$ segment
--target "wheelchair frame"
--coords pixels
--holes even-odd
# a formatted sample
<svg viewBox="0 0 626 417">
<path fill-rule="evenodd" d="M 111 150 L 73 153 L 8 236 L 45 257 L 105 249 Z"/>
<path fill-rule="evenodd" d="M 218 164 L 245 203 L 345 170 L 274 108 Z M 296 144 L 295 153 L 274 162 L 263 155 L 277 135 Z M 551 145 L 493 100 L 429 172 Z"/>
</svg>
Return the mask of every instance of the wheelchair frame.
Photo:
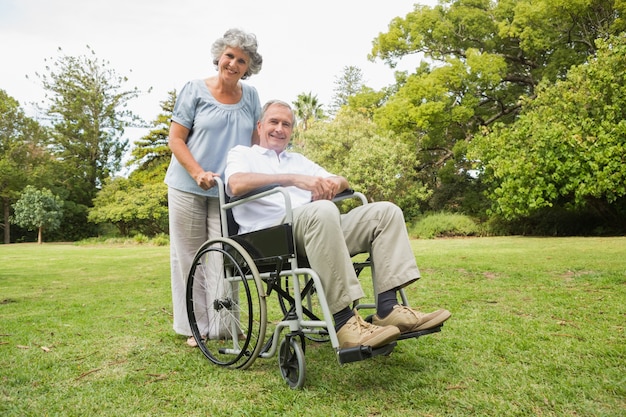
<svg viewBox="0 0 626 417">
<path fill-rule="evenodd" d="M 193 336 L 205 357 L 217 365 L 229 368 L 247 369 L 258 357 L 270 358 L 278 353 L 281 375 L 290 387 L 295 389 L 303 386 L 306 374 L 304 358 L 306 339 L 321 342 L 330 341 L 340 364 L 363 360 L 379 355 L 390 355 L 397 342 L 375 349 L 367 346 L 339 349 L 339 343 L 319 275 L 297 258 L 292 230 L 293 219 L 290 196 L 285 188 L 280 186 L 266 187 L 227 202 L 224 185 L 220 179 L 216 178 L 219 195 L 222 237 L 207 240 L 197 251 L 188 275 L 186 299 L 188 316 Z M 235 206 L 276 193 L 282 194 L 285 202 L 286 214 L 283 224 L 245 234 L 229 234 L 230 210 Z M 268 322 L 266 301 L 273 291 L 277 294 L 284 315 L 265 341 Z M 334 201 L 338 202 L 350 198 L 358 198 L 362 204 L 368 204 L 364 194 L 351 191 L 338 196 Z M 440 327 L 401 335 L 399 340 L 416 337 L 440 331 Z M 373 266 L 369 260 L 354 264 L 357 275 L 365 268 L 370 267 L 373 282 L 375 278 Z M 375 303 L 355 304 L 356 309 L 376 309 Z M 400 289 L 401 303 L 409 305 L 404 291 Z M 286 331 L 285 337 L 279 342 L 282 332 Z"/>
</svg>

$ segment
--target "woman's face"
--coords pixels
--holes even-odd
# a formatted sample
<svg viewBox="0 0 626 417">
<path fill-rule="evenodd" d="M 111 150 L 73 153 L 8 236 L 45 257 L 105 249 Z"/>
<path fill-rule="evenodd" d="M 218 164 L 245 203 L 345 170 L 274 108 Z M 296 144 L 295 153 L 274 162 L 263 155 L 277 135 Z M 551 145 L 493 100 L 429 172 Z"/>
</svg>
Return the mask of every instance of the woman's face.
<svg viewBox="0 0 626 417">
<path fill-rule="evenodd" d="M 250 58 L 243 50 L 239 48 L 227 47 L 219 58 L 218 65 L 219 71 L 222 76 L 235 78 L 238 80 L 242 78 L 249 68 Z"/>
</svg>

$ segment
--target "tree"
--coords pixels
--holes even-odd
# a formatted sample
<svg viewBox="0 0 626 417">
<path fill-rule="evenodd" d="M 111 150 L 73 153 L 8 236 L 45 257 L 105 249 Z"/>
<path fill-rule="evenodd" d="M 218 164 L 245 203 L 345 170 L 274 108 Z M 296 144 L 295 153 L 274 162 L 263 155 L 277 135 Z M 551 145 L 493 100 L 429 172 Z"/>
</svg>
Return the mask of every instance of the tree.
<svg viewBox="0 0 626 417">
<path fill-rule="evenodd" d="M 402 208 L 408 218 L 416 217 L 420 210 L 420 203 L 428 198 L 428 192 L 414 175 L 416 163 L 415 154 L 405 142 L 395 140 L 393 136 L 380 133 L 374 123 L 365 116 L 345 106 L 331 122 L 318 123 L 302 134 L 302 142 L 293 147 L 335 174 L 342 175 L 349 179 L 353 188 L 364 193 L 371 201 L 392 201 Z"/>
<path fill-rule="evenodd" d="M 45 147 L 45 140 L 46 136 L 45 129 L 35 121 L 26 116 L 16 100 L 6 94 L 5 90 L 0 90 L 0 204 L 2 208 L 2 227 L 4 231 L 4 243 L 10 243 L 11 239 L 10 232 L 10 211 L 12 203 L 18 199 L 21 192 L 26 184 L 35 184 L 49 178 L 51 158 Z"/>
<path fill-rule="evenodd" d="M 106 182 L 94 200 L 94 206 L 89 211 L 89 220 L 97 224 L 110 223 L 116 226 L 121 234 L 126 236 L 134 232 L 150 235 L 168 232 L 167 187 L 164 183 L 165 173 L 171 158 L 171 151 L 168 145 L 169 122 L 171 118 L 176 98 L 176 91 L 170 91 L 166 100 L 161 102 L 162 111 L 152 123 L 154 127 L 148 134 L 135 142 L 135 146 L 132 151 L 132 157 L 128 164 L 134 167 L 128 178 L 116 178 Z"/>
<path fill-rule="evenodd" d="M 152 123 L 153 129 L 145 136 L 136 141 L 131 153 L 131 158 L 128 162 L 128 166 L 134 166 L 135 168 L 130 175 L 132 178 L 139 179 L 143 182 L 163 182 L 165 174 L 171 158 L 171 151 L 168 144 L 170 122 L 176 100 L 176 91 L 169 91 L 167 100 L 160 102 L 162 111 Z"/>
<path fill-rule="evenodd" d="M 324 113 L 322 108 L 322 104 L 318 100 L 317 96 L 310 93 L 302 93 L 298 95 L 297 100 L 293 102 L 296 117 L 299 121 L 300 130 L 305 132 L 308 128 L 310 123 L 315 120 L 319 120 L 324 118 Z"/>
<path fill-rule="evenodd" d="M 355 66 L 345 66 L 343 69 L 343 73 L 340 77 L 336 77 L 335 82 L 334 94 L 330 108 L 330 113 L 334 115 L 338 112 L 341 107 L 348 104 L 348 99 L 360 92 L 363 86 L 362 73 L 361 69 Z"/>
<path fill-rule="evenodd" d="M 15 223 L 30 230 L 38 229 L 38 242 L 40 245 L 43 241 L 43 229 L 54 230 L 60 226 L 63 215 L 62 208 L 63 204 L 62 200 L 47 189 L 39 190 L 32 186 L 27 186 L 24 190 L 20 199 L 13 205 L 14 213 L 12 220 Z"/>
<path fill-rule="evenodd" d="M 387 88 L 383 88 L 380 92 L 366 86 L 362 86 L 360 91 L 353 95 L 347 98 L 347 106 L 351 109 L 366 116 L 369 120 L 373 120 L 374 114 L 386 101 L 390 95 L 391 89 Z"/>
<path fill-rule="evenodd" d="M 68 198 L 75 203 L 90 207 L 97 190 L 111 175 L 120 169 L 122 157 L 128 146 L 128 140 L 122 138 L 125 128 L 138 122 L 138 118 L 126 107 L 129 101 L 139 95 L 138 89 L 123 90 L 123 85 L 129 80 L 125 77 L 118 76 L 115 71 L 109 68 L 109 63 L 98 60 L 94 51 L 87 47 L 92 56 L 83 55 L 78 57 L 62 55 L 46 67 L 47 74 L 35 73 L 41 80 L 46 93 L 46 99 L 49 105 L 46 112 L 53 126 L 52 149 L 56 157 L 63 161 L 63 165 L 66 171 L 64 177 L 65 184 L 70 194 Z"/>
<path fill-rule="evenodd" d="M 418 6 L 404 18 L 393 19 L 386 33 L 382 33 L 374 40 L 370 59 L 382 59 L 392 67 L 405 55 L 423 53 L 426 58 L 413 74 L 398 73 L 398 91 L 374 114 L 374 119 L 383 129 L 392 131 L 401 139 L 414 144 L 421 164 L 417 168 L 417 174 L 433 191 L 433 201 L 442 201 L 437 195 L 449 193 L 439 173 L 442 169 L 459 176 L 459 181 L 450 181 L 454 185 L 465 182 L 470 186 L 472 182 L 468 174 L 471 164 L 466 157 L 466 149 L 476 134 L 497 122 L 508 124 L 515 122 L 524 101 L 519 98 L 533 99 L 537 85 L 542 81 L 551 83 L 564 78 L 571 66 L 580 64 L 596 52 L 594 40 L 622 30 L 626 2 L 609 0 L 507 0 L 494 2 L 490 0 L 444 0 L 436 7 Z M 457 194 L 455 201 L 463 197 Z"/>
<path fill-rule="evenodd" d="M 543 83 L 537 90 L 537 97 L 526 105 L 518 120 L 512 125 L 498 124 L 482 137 L 476 137 L 468 155 L 475 160 L 490 186 L 489 191 L 493 212 L 507 219 L 526 217 L 545 209 L 555 207 L 576 211 L 592 211 L 607 223 L 626 228 L 626 132 L 626 75 L 623 70 L 626 66 L 626 34 L 604 40 L 597 40 L 598 54 L 585 63 L 570 70 L 565 79 L 554 84 Z"/>
<path fill-rule="evenodd" d="M 94 200 L 94 207 L 89 210 L 89 221 L 96 223 L 111 223 L 117 227 L 121 235 L 127 236 L 133 233 L 140 233 L 151 236 L 161 233 L 166 233 L 168 229 L 167 186 L 162 182 L 143 183 L 130 179 L 119 177 L 107 183 Z"/>
</svg>

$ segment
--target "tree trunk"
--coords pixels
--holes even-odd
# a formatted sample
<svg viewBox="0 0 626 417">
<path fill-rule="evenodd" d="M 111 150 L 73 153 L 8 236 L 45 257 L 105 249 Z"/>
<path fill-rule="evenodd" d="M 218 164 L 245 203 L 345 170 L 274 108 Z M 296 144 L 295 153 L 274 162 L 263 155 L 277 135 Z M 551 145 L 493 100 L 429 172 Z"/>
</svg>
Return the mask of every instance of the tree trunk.
<svg viewBox="0 0 626 417">
<path fill-rule="evenodd" d="M 43 227 L 39 227 L 38 230 L 38 244 L 42 244 L 42 235 Z"/>
<path fill-rule="evenodd" d="M 9 245 L 10 241 L 10 228 L 9 217 L 10 213 L 9 198 L 4 196 L 3 201 L 4 213 L 3 213 L 4 235 L 4 243 Z"/>
</svg>

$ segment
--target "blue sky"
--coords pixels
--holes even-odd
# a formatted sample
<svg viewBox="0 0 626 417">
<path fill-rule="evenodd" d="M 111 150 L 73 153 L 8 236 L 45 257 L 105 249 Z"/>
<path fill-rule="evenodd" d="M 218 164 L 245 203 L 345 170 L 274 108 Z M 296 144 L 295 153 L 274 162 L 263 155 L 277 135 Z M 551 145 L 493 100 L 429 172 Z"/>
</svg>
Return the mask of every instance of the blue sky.
<svg viewBox="0 0 626 417">
<path fill-rule="evenodd" d="M 129 76 L 129 85 L 145 90 L 152 86 L 152 92 L 131 103 L 131 109 L 150 121 L 160 112 L 159 102 L 165 99 L 168 91 L 181 88 L 185 81 L 215 74 L 210 55 L 210 45 L 230 27 L 238 27 L 256 34 L 264 63 L 262 71 L 246 81 L 257 88 L 262 102 L 275 98 L 291 102 L 302 92 L 313 92 L 323 104 L 331 104 L 335 79 L 341 75 L 344 66 L 353 65 L 362 69 L 365 84 L 373 88 L 380 88 L 393 82 L 393 71 L 380 61 L 371 64 L 367 59 L 373 40 L 380 32 L 385 32 L 391 20 L 397 16 L 403 17 L 412 10 L 415 3 L 434 5 L 436 0 L 409 1 L 405 0 L 319 0 L 312 2 L 291 2 L 287 0 L 240 0 L 235 2 L 194 0 L 0 0 L 0 88 L 16 99 L 28 112 L 28 103 L 42 99 L 43 92 L 34 73 L 45 72 L 45 58 L 57 58 L 59 46 L 67 56 L 87 54 L 86 44 L 90 46 L 101 60 L 108 61 L 118 74 Z M 414 68 L 420 61 L 417 57 L 400 63 L 398 69 Z"/>
</svg>

